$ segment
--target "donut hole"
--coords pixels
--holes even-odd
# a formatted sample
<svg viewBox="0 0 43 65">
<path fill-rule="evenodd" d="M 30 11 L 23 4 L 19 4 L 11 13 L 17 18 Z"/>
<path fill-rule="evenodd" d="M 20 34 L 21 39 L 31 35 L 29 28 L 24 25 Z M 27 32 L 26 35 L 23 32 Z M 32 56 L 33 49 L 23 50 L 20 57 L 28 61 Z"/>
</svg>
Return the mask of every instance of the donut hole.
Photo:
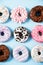
<svg viewBox="0 0 43 65">
<path fill-rule="evenodd" d="M 23 38 L 23 35 L 20 31 L 19 33 L 19 37 L 22 38 Z"/>
<path fill-rule="evenodd" d="M 4 55 L 4 53 L 1 49 L 0 51 L 0 56 L 3 55 Z"/>
<path fill-rule="evenodd" d="M 41 14 L 41 11 L 36 11 L 35 15 L 38 16 L 42 15 Z"/>
<path fill-rule="evenodd" d="M 4 32 L 1 32 L 1 36 L 4 36 Z"/>
<path fill-rule="evenodd" d="M 21 15 L 19 11 L 18 15 L 21 17 Z"/>
<path fill-rule="evenodd" d="M 0 12 L 0 16 L 2 16 L 2 12 Z"/>
<path fill-rule="evenodd" d="M 42 32 L 40 31 L 38 32 L 40 36 L 42 36 Z"/>
<path fill-rule="evenodd" d="M 41 52 L 39 50 L 38 55 L 41 55 Z"/>
<path fill-rule="evenodd" d="M 22 51 L 19 51 L 18 55 L 19 53 L 20 57 L 22 55 Z"/>
</svg>

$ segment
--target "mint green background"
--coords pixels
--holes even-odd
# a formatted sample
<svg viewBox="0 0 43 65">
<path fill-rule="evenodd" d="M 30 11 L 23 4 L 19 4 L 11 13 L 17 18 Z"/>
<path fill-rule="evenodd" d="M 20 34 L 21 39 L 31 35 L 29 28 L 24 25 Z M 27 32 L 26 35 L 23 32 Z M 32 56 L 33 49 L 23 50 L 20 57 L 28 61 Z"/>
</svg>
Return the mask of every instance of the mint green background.
<svg viewBox="0 0 43 65">
<path fill-rule="evenodd" d="M 30 12 L 31 8 L 38 5 L 43 5 L 43 0 L 0 0 L 0 6 L 6 6 L 9 10 L 10 11 L 13 9 L 11 8 L 15 8 L 19 6 L 25 7 L 27 10 L 28 11 Z M 12 31 L 13 32 L 15 28 L 19 26 L 23 26 L 32 31 L 32 30 L 35 26 L 40 24 L 43 25 L 43 22 L 39 23 L 34 22 L 30 19 L 28 19 L 25 23 L 21 24 L 18 23 L 18 25 L 15 21 L 14 23 L 10 18 L 6 23 L 2 24 L 0 24 L 1 25 L 5 25 L 9 27 Z M 14 50 L 12 49 L 19 45 L 23 45 L 26 46 L 31 52 L 31 50 L 35 45 L 39 44 L 41 43 L 39 43 L 32 39 L 32 38 L 25 43 L 22 43 L 16 42 L 14 38 L 10 38 L 12 39 L 10 40 L 9 41 L 4 43 L 0 43 L 0 44 L 4 44 L 8 46 L 10 50 Z M 22 63 L 17 61 L 12 57 L 11 57 L 7 60 L 9 61 L 4 62 L 0 62 L 0 65 L 43 65 L 43 63 L 38 63 L 33 61 L 31 57 L 29 57 L 31 58 L 27 60 L 29 61 Z M 41 45 L 43 45 L 42 43 Z"/>
</svg>

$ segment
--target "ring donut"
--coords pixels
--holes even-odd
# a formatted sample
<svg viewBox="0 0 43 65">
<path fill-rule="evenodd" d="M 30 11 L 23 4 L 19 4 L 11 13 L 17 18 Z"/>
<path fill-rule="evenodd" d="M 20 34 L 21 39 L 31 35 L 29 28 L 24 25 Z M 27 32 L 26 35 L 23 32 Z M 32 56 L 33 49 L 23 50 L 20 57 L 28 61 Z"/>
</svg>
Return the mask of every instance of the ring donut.
<svg viewBox="0 0 43 65">
<path fill-rule="evenodd" d="M 23 62 L 27 60 L 29 56 L 29 52 L 26 47 L 22 46 L 20 46 L 16 47 L 13 51 L 13 57 L 18 61 Z"/>
<path fill-rule="evenodd" d="M 43 62 L 43 46 L 39 45 L 37 45 L 34 47 L 33 48 L 31 52 L 32 59 L 37 62 Z"/>
<path fill-rule="evenodd" d="M 7 21 L 9 17 L 9 12 L 7 8 L 3 6 L 1 7 L 0 8 L 0 23 L 3 23 Z"/>
<path fill-rule="evenodd" d="M 43 42 L 43 26 L 41 25 L 37 25 L 32 31 L 31 36 L 32 34 L 32 38 L 38 42 Z"/>
<path fill-rule="evenodd" d="M 0 25 L 0 42 L 4 42 L 10 39 L 11 35 L 11 33 L 10 29 L 6 26 Z"/>
<path fill-rule="evenodd" d="M 30 13 L 30 17 L 33 21 L 38 22 L 39 22 L 43 21 L 43 6 L 36 6 L 33 8 L 32 9 Z"/>
<path fill-rule="evenodd" d="M 5 45 L 0 45 L 0 62 L 6 61 L 9 57 L 10 56 L 10 52 L 7 46 Z"/>
<path fill-rule="evenodd" d="M 14 37 L 16 41 L 20 42 L 24 42 L 29 38 L 30 34 L 31 33 L 27 31 L 25 27 L 19 26 L 21 27 L 16 28 L 14 31 Z"/>
<path fill-rule="evenodd" d="M 26 21 L 28 14 L 27 16 L 27 12 L 26 9 L 21 7 L 17 7 L 17 8 L 12 10 L 11 13 L 11 18 L 13 21 L 21 23 Z"/>
</svg>

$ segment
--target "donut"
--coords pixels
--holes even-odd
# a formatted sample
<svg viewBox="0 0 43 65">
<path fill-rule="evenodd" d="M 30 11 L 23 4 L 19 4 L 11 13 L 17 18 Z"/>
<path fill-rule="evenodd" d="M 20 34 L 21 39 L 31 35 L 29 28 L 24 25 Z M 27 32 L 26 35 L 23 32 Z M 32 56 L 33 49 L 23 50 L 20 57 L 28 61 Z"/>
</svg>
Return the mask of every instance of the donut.
<svg viewBox="0 0 43 65">
<path fill-rule="evenodd" d="M 14 36 L 15 40 L 22 43 L 23 42 L 27 41 L 30 36 L 30 31 L 28 32 L 26 28 L 21 26 L 19 27 L 17 27 L 14 31 Z"/>
<path fill-rule="evenodd" d="M 7 21 L 9 17 L 9 12 L 7 8 L 3 6 L 1 6 L 0 9 L 0 23 L 3 23 Z"/>
<path fill-rule="evenodd" d="M 21 23 L 26 21 L 28 15 L 26 9 L 21 7 L 18 7 L 14 9 L 11 11 L 11 16 L 10 16 L 13 21 Z"/>
<path fill-rule="evenodd" d="M 0 62 L 2 62 L 6 61 L 9 57 L 10 56 L 10 52 L 7 46 L 5 45 L 0 45 Z"/>
<path fill-rule="evenodd" d="M 33 48 L 31 52 L 32 59 L 37 62 L 43 62 L 43 46 L 41 45 L 37 45 L 34 47 Z"/>
<path fill-rule="evenodd" d="M 30 13 L 30 17 L 33 21 L 38 22 L 42 22 L 43 20 L 43 6 L 36 6 L 33 8 L 32 9 Z"/>
<path fill-rule="evenodd" d="M 0 25 L 0 42 L 5 42 L 9 40 L 11 36 L 11 32 L 9 28 L 6 26 Z"/>
<path fill-rule="evenodd" d="M 37 25 L 37 27 L 36 25 L 34 29 L 33 29 L 31 34 L 33 39 L 37 41 L 38 42 L 43 42 L 43 26 L 41 25 Z"/>
<path fill-rule="evenodd" d="M 19 46 L 18 46 L 14 49 L 13 50 L 13 56 L 16 60 L 20 62 L 24 62 L 27 61 L 28 57 L 29 59 L 29 52 L 26 47 L 25 47 L 21 45 Z"/>
</svg>

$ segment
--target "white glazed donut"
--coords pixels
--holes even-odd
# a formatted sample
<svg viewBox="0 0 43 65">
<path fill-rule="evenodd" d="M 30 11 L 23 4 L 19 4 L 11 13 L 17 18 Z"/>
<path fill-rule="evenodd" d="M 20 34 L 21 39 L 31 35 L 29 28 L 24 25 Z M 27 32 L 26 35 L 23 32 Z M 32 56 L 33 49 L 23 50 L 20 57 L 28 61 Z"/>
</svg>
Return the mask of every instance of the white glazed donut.
<svg viewBox="0 0 43 65">
<path fill-rule="evenodd" d="M 3 6 L 1 6 L 0 9 L 0 23 L 3 23 L 7 21 L 9 17 L 9 12 L 7 8 Z"/>
<path fill-rule="evenodd" d="M 38 45 L 34 47 L 31 52 L 31 55 L 34 61 L 35 60 L 37 62 L 43 62 L 43 46 L 39 45 Z"/>
<path fill-rule="evenodd" d="M 11 35 L 11 32 L 8 27 L 0 25 L 0 42 L 4 42 L 10 39 Z"/>
<path fill-rule="evenodd" d="M 24 42 L 28 39 L 30 35 L 30 30 L 29 33 L 25 27 L 19 27 L 15 29 L 14 33 L 14 37 L 16 40 L 16 41 L 20 42 Z"/>
<path fill-rule="evenodd" d="M 22 46 L 17 46 L 13 51 L 13 56 L 17 61 L 24 62 L 28 60 L 29 56 L 29 52 L 26 47 Z"/>
</svg>

